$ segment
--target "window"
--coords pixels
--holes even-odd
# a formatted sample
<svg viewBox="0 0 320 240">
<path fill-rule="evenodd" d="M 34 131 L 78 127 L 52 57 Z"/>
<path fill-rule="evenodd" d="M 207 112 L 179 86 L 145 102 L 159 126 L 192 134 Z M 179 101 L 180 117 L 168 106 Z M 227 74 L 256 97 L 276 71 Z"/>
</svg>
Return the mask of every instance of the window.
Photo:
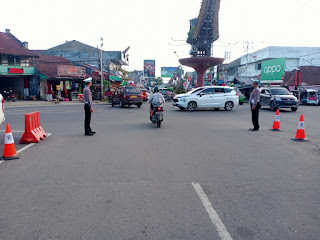
<svg viewBox="0 0 320 240">
<path fill-rule="evenodd" d="M 131 94 L 140 94 L 140 89 L 137 87 L 128 87 L 124 90 L 126 90 L 126 93 Z"/>
<path fill-rule="evenodd" d="M 258 64 L 257 65 L 257 70 L 261 70 L 261 68 L 262 64 L 260 63 Z"/>
<path fill-rule="evenodd" d="M 225 92 L 224 88 L 215 88 L 215 94 L 221 94 L 225 93 Z"/>
<path fill-rule="evenodd" d="M 233 89 L 225 88 L 225 92 L 228 93 L 232 92 Z"/>
<path fill-rule="evenodd" d="M 15 57 L 15 63 L 16 65 L 20 65 L 21 63 L 21 57 Z"/>
<path fill-rule="evenodd" d="M 266 90 L 264 88 L 262 91 L 261 89 L 261 94 L 265 94 Z"/>
<path fill-rule="evenodd" d="M 14 65 L 14 56 L 8 55 L 8 65 Z"/>
<path fill-rule="evenodd" d="M 209 95 L 213 94 L 213 89 L 211 88 L 209 88 L 204 90 L 200 93 L 205 95 Z"/>
</svg>

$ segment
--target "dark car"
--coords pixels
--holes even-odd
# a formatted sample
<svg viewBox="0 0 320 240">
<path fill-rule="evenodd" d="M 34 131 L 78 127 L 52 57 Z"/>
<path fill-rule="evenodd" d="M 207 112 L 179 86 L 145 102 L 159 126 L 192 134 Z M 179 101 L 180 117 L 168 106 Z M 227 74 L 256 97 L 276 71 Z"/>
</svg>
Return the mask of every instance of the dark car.
<svg viewBox="0 0 320 240">
<path fill-rule="evenodd" d="M 261 106 L 266 106 L 270 107 L 271 110 L 274 111 L 280 108 L 291 108 L 292 111 L 297 111 L 299 104 L 297 98 L 291 94 L 291 92 L 285 88 L 281 87 L 264 87 L 260 88 L 261 93 L 260 98 L 260 102 Z"/>
<path fill-rule="evenodd" d="M 126 86 L 122 87 L 119 87 L 112 96 L 112 107 L 116 106 L 115 105 L 119 104 L 121 108 L 125 106 L 126 104 L 127 106 L 136 105 L 139 109 L 142 105 L 143 99 L 142 100 L 142 95 L 141 91 L 139 87 L 131 86 Z"/>
</svg>

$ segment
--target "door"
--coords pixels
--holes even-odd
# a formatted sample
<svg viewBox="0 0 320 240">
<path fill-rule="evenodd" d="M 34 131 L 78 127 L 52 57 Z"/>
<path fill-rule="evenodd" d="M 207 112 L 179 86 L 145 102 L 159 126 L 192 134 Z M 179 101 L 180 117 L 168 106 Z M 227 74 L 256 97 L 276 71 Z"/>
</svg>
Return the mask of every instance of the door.
<svg viewBox="0 0 320 240">
<path fill-rule="evenodd" d="M 266 105 L 266 89 L 262 89 L 260 93 L 260 103 L 262 106 Z"/>
<path fill-rule="evenodd" d="M 224 88 L 220 88 L 216 87 L 218 88 L 214 88 L 214 92 L 212 100 L 213 100 L 213 107 L 216 108 L 220 108 L 224 107 L 226 102 L 227 102 L 227 93 L 226 95 L 225 90 Z"/>
<path fill-rule="evenodd" d="M 201 107 L 212 107 L 213 90 L 213 88 L 208 88 L 204 90 L 197 95 L 198 97 L 198 106 Z"/>
</svg>

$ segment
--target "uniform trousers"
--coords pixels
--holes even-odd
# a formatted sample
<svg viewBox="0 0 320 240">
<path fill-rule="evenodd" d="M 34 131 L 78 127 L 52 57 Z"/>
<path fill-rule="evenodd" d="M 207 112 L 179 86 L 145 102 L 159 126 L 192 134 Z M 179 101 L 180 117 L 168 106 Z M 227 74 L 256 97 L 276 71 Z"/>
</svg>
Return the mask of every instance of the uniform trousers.
<svg viewBox="0 0 320 240">
<path fill-rule="evenodd" d="M 252 108 L 252 104 L 249 106 L 251 106 L 252 118 L 252 122 L 255 130 L 259 129 L 260 125 L 259 127 L 259 110 L 261 106 L 259 102 L 258 102 L 254 110 Z"/>
<path fill-rule="evenodd" d="M 85 114 L 85 121 L 84 126 L 85 130 L 85 134 L 88 134 L 92 132 L 90 131 L 92 131 L 90 126 L 91 118 L 91 113 L 90 109 L 91 110 L 89 106 L 89 104 L 85 104 L 84 106 Z"/>
</svg>

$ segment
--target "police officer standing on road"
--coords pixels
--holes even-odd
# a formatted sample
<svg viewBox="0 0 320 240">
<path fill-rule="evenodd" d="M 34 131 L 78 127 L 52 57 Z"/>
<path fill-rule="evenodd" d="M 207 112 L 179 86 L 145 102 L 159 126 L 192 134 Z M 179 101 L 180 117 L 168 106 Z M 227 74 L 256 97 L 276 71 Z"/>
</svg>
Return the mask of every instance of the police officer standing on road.
<svg viewBox="0 0 320 240">
<path fill-rule="evenodd" d="M 260 103 L 260 91 L 258 87 L 258 82 L 253 82 L 252 85 L 253 89 L 250 95 L 250 96 L 249 100 L 252 114 L 252 121 L 254 128 L 251 128 L 248 130 L 253 131 L 259 131 L 259 110 L 261 106 Z"/>
<path fill-rule="evenodd" d="M 92 100 L 92 96 L 90 88 L 92 84 L 92 78 L 88 78 L 83 81 L 86 83 L 86 87 L 85 87 L 83 92 L 84 94 L 85 106 L 84 104 L 85 116 L 85 125 L 84 123 L 85 131 L 85 135 L 87 136 L 91 136 L 95 134 L 96 133 L 92 131 L 90 126 L 91 118 L 91 113 L 93 112 L 93 108 L 92 104 L 93 104 Z"/>
</svg>

